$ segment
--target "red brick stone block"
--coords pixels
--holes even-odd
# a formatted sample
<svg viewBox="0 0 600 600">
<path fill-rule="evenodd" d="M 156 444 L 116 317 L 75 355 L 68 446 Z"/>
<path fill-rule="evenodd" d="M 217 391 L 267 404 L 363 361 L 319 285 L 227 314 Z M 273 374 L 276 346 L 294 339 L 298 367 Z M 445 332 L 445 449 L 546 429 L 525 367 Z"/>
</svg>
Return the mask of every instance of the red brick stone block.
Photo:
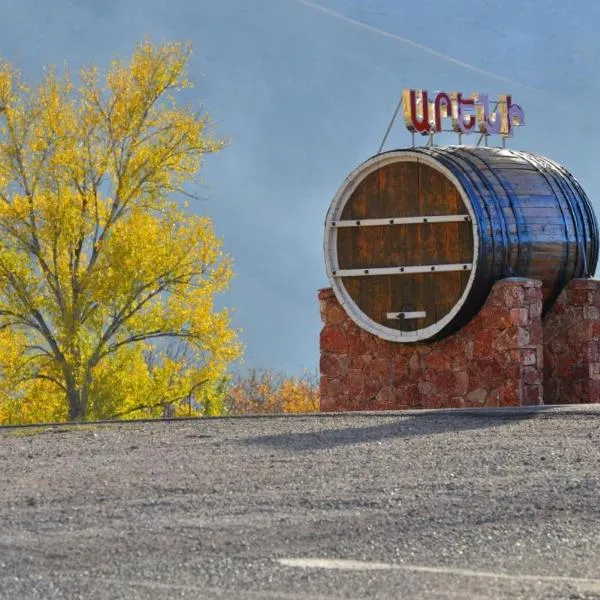
<svg viewBox="0 0 600 600">
<path fill-rule="evenodd" d="M 409 371 L 410 375 L 414 376 L 418 376 L 423 371 L 423 367 L 424 363 L 422 355 L 417 352 L 409 358 Z"/>
<path fill-rule="evenodd" d="M 511 320 L 513 325 L 526 327 L 529 323 L 529 310 L 526 308 L 514 308 L 510 310 L 510 314 Z"/>
<path fill-rule="evenodd" d="M 452 355 L 451 363 L 450 367 L 452 371 L 463 371 L 461 372 L 467 371 L 469 363 L 472 358 L 467 357 L 465 352 L 459 353 Z"/>
<path fill-rule="evenodd" d="M 543 373 L 540 369 L 532 368 L 524 368 L 523 373 L 523 383 L 527 385 L 539 385 L 543 384 Z"/>
<path fill-rule="evenodd" d="M 533 303 L 528 306 L 528 310 L 530 319 L 535 322 L 537 320 L 542 316 L 543 306 L 542 301 Z"/>
<path fill-rule="evenodd" d="M 587 397 L 586 399 L 588 403 L 600 403 L 600 381 L 594 380 L 589 382 L 587 393 Z"/>
<path fill-rule="evenodd" d="M 420 383 L 430 383 L 439 395 L 446 397 L 465 394 L 467 390 L 468 378 L 467 374 L 463 372 L 458 372 L 446 371 L 442 372 L 426 371 L 424 375 L 424 380 Z"/>
<path fill-rule="evenodd" d="M 592 339 L 592 331 L 591 322 L 588 320 L 572 319 L 571 325 L 567 331 L 563 332 L 563 335 L 566 335 L 567 343 L 569 343 L 570 351 L 572 348 L 572 344 L 584 344 Z"/>
<path fill-rule="evenodd" d="M 512 349 L 526 347 L 530 341 L 530 334 L 528 329 L 524 327 L 519 327 L 513 326 L 508 329 L 498 332 L 493 336 L 492 347 L 493 348 L 499 351 L 509 351 Z"/>
<path fill-rule="evenodd" d="M 440 371 L 450 371 L 452 367 L 452 356 L 441 347 L 436 349 L 427 355 L 424 360 L 427 369 L 435 372 Z"/>
<path fill-rule="evenodd" d="M 525 301 L 543 301 L 543 294 L 541 286 L 533 286 L 525 290 Z"/>
<path fill-rule="evenodd" d="M 327 412 L 330 411 L 343 410 L 343 398 L 341 393 L 340 395 L 340 388 L 338 380 L 323 376 L 321 376 L 320 383 L 320 398 L 321 396 L 320 407 L 321 411 Z"/>
<path fill-rule="evenodd" d="M 539 347 L 543 346 L 543 328 L 542 324 L 541 319 L 537 318 L 538 319 L 532 319 L 532 321 L 528 327 L 529 337 L 529 342 L 520 347 L 527 347 L 531 346 L 535 347 Z"/>
<path fill-rule="evenodd" d="M 484 406 L 487 404 L 488 396 L 489 391 L 485 388 L 479 387 L 471 391 L 465 396 L 465 402 L 467 406 L 473 407 L 480 406 Z"/>
<path fill-rule="evenodd" d="M 330 287 L 325 287 L 327 288 L 322 288 L 318 290 L 318 299 L 324 301 L 330 299 L 336 300 L 335 295 L 332 288 Z"/>
<path fill-rule="evenodd" d="M 421 408 L 423 407 L 417 383 L 405 383 L 394 387 L 394 393 L 397 404 L 397 408 Z"/>
<path fill-rule="evenodd" d="M 585 358 L 591 362 L 600 362 L 600 339 L 592 339 L 588 345 L 587 344 L 586 356 Z"/>
<path fill-rule="evenodd" d="M 339 324 L 345 321 L 346 316 L 345 312 L 339 304 L 329 303 L 326 308 L 326 313 L 325 317 L 327 322 L 332 325 Z"/>
<path fill-rule="evenodd" d="M 392 388 L 388 386 L 381 388 L 377 395 L 375 400 L 378 405 L 387 407 L 383 410 L 390 410 L 394 408 L 396 404 L 396 399 L 395 394 Z"/>
<path fill-rule="evenodd" d="M 527 350 L 516 351 L 510 355 L 514 356 L 513 361 L 516 362 L 520 362 L 524 367 L 536 365 L 537 363 L 537 353 L 535 349 Z"/>
<path fill-rule="evenodd" d="M 511 327 L 514 323 L 511 311 L 498 310 L 498 305 L 486 305 L 469 324 L 470 330 L 473 331 L 477 331 L 493 329 L 502 329 Z"/>
<path fill-rule="evenodd" d="M 391 381 L 394 386 L 402 384 L 407 378 L 409 371 L 409 358 L 405 355 L 396 355 L 391 361 Z"/>
<path fill-rule="evenodd" d="M 338 378 L 342 375 L 340 361 L 337 356 L 329 353 L 322 353 L 320 359 L 320 373 L 324 376 L 334 378 Z"/>
<path fill-rule="evenodd" d="M 363 393 L 364 381 L 362 370 L 351 369 L 348 372 L 345 382 L 349 397 L 360 399 L 362 399 L 364 395 Z"/>
<path fill-rule="evenodd" d="M 501 297 L 506 308 L 518 308 L 523 305 L 525 297 L 525 292 L 524 287 L 512 285 L 509 283 L 506 284 L 502 284 Z"/>
<path fill-rule="evenodd" d="M 536 350 L 537 362 L 537 366 L 542 369 L 543 369 L 545 364 L 544 351 L 544 347 L 541 343 L 537 348 Z"/>
<path fill-rule="evenodd" d="M 525 405 L 536 405 L 543 404 L 543 393 L 541 385 L 525 385 L 523 389 L 524 394 L 523 403 Z"/>
<path fill-rule="evenodd" d="M 496 338 L 499 334 L 499 330 L 489 329 L 485 329 L 475 334 L 473 340 L 473 356 L 478 357 L 486 356 L 490 354 L 490 350 L 493 348 L 493 344 Z"/>
<path fill-rule="evenodd" d="M 505 377 L 504 369 L 500 369 L 498 365 L 498 361 L 491 356 L 484 357 L 475 359 L 470 362 L 468 371 L 469 375 L 468 388 L 471 391 L 483 387 L 492 387 L 501 381 Z"/>
<path fill-rule="evenodd" d="M 506 380 L 500 390 L 498 405 L 501 406 L 519 406 L 524 404 L 523 397 L 522 386 L 520 386 L 518 381 Z"/>
<path fill-rule="evenodd" d="M 362 331 L 356 326 L 354 327 L 348 327 L 346 336 L 348 343 L 348 351 L 350 355 L 355 356 L 359 356 L 369 351 L 369 345 L 362 335 Z"/>
<path fill-rule="evenodd" d="M 321 330 L 320 341 L 321 352 L 329 352 L 339 354 L 348 354 L 348 341 L 344 330 L 338 326 L 327 325 Z"/>
<path fill-rule="evenodd" d="M 567 296 L 567 300 L 568 304 L 575 306 L 584 306 L 589 304 L 589 294 L 587 289 L 582 289 L 577 287 L 573 287 L 568 290 Z"/>
<path fill-rule="evenodd" d="M 397 346 L 397 343 L 387 341 L 376 338 L 367 332 L 362 332 L 363 339 L 367 339 L 370 347 L 371 345 L 374 354 L 380 358 L 391 358 L 395 353 L 395 346 Z M 369 336 L 374 339 L 369 340 L 367 336 Z"/>
<path fill-rule="evenodd" d="M 333 395 L 322 395 L 320 402 L 320 412 L 333 412 L 344 409 L 339 404 L 339 402 Z"/>
<path fill-rule="evenodd" d="M 390 374 L 391 366 L 391 362 L 382 358 L 376 358 L 365 365 L 363 372 L 365 378 L 387 378 Z"/>
</svg>

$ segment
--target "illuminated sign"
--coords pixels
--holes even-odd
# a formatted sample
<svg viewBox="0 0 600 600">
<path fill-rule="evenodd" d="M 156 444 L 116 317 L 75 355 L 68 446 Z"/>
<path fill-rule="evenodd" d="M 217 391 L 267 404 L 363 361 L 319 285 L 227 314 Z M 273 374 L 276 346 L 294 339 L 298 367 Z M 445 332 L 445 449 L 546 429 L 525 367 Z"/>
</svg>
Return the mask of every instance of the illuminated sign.
<svg viewBox="0 0 600 600">
<path fill-rule="evenodd" d="M 512 137 L 514 128 L 525 124 L 523 107 L 513 103 L 511 95 L 502 95 L 496 100 L 490 100 L 486 94 L 474 93 L 469 97 L 457 92 L 436 92 L 431 100 L 426 90 L 403 90 L 404 117 L 406 126 L 410 132 L 426 135 L 442 132 L 455 132 L 460 134 L 477 133 L 485 135 L 501 135 L 505 137 Z M 450 126 L 444 127 L 444 121 L 450 121 Z"/>
</svg>

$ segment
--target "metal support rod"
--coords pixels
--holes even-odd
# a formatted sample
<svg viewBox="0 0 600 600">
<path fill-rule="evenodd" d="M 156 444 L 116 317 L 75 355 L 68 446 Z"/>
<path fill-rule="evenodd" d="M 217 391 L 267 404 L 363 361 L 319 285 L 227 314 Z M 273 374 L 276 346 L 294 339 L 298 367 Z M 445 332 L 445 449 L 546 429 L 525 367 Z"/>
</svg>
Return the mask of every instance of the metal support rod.
<svg viewBox="0 0 600 600">
<path fill-rule="evenodd" d="M 398 113 L 403 103 L 403 96 L 401 93 L 400 99 L 393 114 L 392 118 L 386 131 L 380 146 L 378 150 L 377 154 L 381 153 L 382 150 L 387 140 L 389 134 L 394 123 Z M 413 147 L 414 145 L 414 136 L 413 138 Z"/>
<path fill-rule="evenodd" d="M 476 145 L 477 146 L 479 147 L 484 137 L 486 138 L 485 141 L 485 145 L 487 148 L 487 135 L 489 134 L 483 133 L 482 133 L 479 138 Z M 492 112 L 496 113 L 498 109 L 500 102 L 498 99 L 495 104 L 494 108 Z M 496 115 L 496 118 L 498 118 L 498 115 Z"/>
</svg>

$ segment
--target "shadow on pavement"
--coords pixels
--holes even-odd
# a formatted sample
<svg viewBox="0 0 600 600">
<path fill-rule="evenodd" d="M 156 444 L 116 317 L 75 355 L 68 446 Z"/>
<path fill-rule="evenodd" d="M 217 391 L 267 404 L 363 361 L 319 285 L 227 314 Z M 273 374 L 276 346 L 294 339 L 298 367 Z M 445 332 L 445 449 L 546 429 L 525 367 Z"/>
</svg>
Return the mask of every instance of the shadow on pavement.
<svg viewBox="0 0 600 600">
<path fill-rule="evenodd" d="M 374 442 L 397 438 L 409 438 L 440 434 L 498 427 L 511 422 L 537 418 L 538 414 L 530 412 L 507 415 L 493 415 L 486 411 L 485 413 L 464 413 L 460 415 L 435 415 L 401 416 L 394 422 L 373 426 L 339 428 L 308 432 L 288 432 L 279 434 L 245 438 L 239 441 L 245 444 L 267 446 L 274 448 L 301 451 L 321 450 L 356 444 Z"/>
</svg>

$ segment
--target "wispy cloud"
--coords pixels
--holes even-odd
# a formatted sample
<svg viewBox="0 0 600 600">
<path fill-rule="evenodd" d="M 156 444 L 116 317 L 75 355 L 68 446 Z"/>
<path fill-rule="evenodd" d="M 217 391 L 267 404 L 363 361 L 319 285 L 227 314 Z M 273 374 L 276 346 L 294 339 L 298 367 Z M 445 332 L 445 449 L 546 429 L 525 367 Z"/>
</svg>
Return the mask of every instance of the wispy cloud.
<svg viewBox="0 0 600 600">
<path fill-rule="evenodd" d="M 486 70 L 452 57 L 444 53 L 405 37 L 394 34 L 349 17 L 341 13 L 332 10 L 319 4 L 306 0 L 294 0 L 297 2 L 315 10 L 320 11 L 325 14 L 359 28 L 418 49 L 447 62 L 493 79 L 526 89 L 539 91 L 537 88 Z"/>
</svg>

